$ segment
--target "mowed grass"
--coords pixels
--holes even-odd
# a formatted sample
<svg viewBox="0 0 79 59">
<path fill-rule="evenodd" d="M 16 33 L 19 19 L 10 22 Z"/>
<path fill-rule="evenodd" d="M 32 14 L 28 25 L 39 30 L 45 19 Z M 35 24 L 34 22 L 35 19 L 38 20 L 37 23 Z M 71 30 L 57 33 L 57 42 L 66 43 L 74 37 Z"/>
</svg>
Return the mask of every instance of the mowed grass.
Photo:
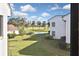
<svg viewBox="0 0 79 59">
<path fill-rule="evenodd" d="M 28 27 L 24 29 L 28 32 L 48 32 L 48 27 L 47 26 L 45 27 Z"/>
<path fill-rule="evenodd" d="M 19 53 L 19 49 L 20 50 L 31 45 L 37 41 L 20 41 L 16 42 L 14 41 L 10 41 L 9 44 L 9 50 L 8 48 L 9 54 L 8 52 L 9 56 L 16 56 L 23 55 Z"/>
<path fill-rule="evenodd" d="M 18 40 L 16 38 L 14 40 L 11 40 L 9 41 L 9 50 L 8 51 L 9 51 L 9 54 L 8 55 L 10 55 L 10 56 L 64 56 L 64 55 L 69 55 L 70 54 L 69 51 L 63 50 L 58 47 L 58 40 L 47 40 L 47 39 L 45 39 L 45 35 L 47 35 L 47 34 L 36 34 L 36 35 L 32 35 L 32 36 L 30 36 L 30 38 L 28 40 L 23 40 L 23 39 L 19 40 L 20 38 L 18 38 Z M 26 37 L 26 36 L 25 37 Z M 17 41 L 16 40 L 17 40 Z"/>
</svg>

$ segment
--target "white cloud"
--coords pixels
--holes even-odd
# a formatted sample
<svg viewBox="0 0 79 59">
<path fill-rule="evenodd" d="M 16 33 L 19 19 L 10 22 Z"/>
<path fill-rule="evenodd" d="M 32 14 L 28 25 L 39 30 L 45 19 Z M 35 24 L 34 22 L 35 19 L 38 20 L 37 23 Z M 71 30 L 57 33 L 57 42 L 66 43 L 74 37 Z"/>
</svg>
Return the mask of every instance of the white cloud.
<svg viewBox="0 0 79 59">
<path fill-rule="evenodd" d="M 68 4 L 61 8 L 58 4 L 54 4 L 55 6 L 50 9 L 52 10 L 63 9 L 70 10 L 70 4 Z"/>
<path fill-rule="evenodd" d="M 14 11 L 15 10 L 14 5 L 12 2 L 10 5 L 12 10 Z"/>
<path fill-rule="evenodd" d="M 46 18 L 40 16 L 40 17 L 37 18 L 37 21 L 46 21 Z"/>
<path fill-rule="evenodd" d="M 55 6 L 50 9 L 53 10 L 61 9 L 61 6 L 60 8 L 58 4 L 54 4 Z"/>
<path fill-rule="evenodd" d="M 27 18 L 30 20 L 35 20 L 36 21 L 38 17 L 36 16 L 31 16 Z"/>
<path fill-rule="evenodd" d="M 37 18 L 37 21 L 42 21 L 40 22 L 44 21 L 47 21 L 47 18 L 41 17 L 41 16 Z"/>
<path fill-rule="evenodd" d="M 41 21 L 39 20 L 44 20 L 44 18 L 40 16 L 41 17 L 35 16 L 30 16 L 29 19 L 32 20 L 39 21 L 37 20 Z"/>
<path fill-rule="evenodd" d="M 28 5 L 22 6 L 21 7 L 21 11 L 24 11 L 29 12 L 27 11 L 35 12 L 37 10 L 29 4 Z"/>
<path fill-rule="evenodd" d="M 43 20 L 45 18 L 41 17 L 38 17 L 38 20 Z"/>
<path fill-rule="evenodd" d="M 41 16 L 46 17 L 50 16 L 50 14 L 46 12 L 44 12 L 44 14 L 43 12 Z"/>
<path fill-rule="evenodd" d="M 64 6 L 63 9 L 65 9 L 70 10 L 70 6 L 71 8 L 70 4 L 68 4 Z"/>
<path fill-rule="evenodd" d="M 29 15 L 26 13 L 21 12 L 17 11 L 14 11 L 13 14 L 15 16 L 26 17 Z"/>
<path fill-rule="evenodd" d="M 34 19 L 38 18 L 36 17 L 38 16 L 32 16 L 29 18 Z"/>
<path fill-rule="evenodd" d="M 33 21 L 37 22 L 38 21 L 42 21 L 40 22 L 45 21 L 47 21 L 47 18 L 39 16 L 30 16 L 30 18 L 29 16 L 27 20 Z"/>
</svg>

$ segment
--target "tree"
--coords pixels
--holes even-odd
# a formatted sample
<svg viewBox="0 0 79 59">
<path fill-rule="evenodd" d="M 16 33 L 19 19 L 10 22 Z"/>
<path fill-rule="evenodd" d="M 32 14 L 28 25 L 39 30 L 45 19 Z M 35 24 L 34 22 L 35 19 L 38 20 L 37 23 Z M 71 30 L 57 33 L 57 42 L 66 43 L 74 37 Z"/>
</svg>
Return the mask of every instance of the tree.
<svg viewBox="0 0 79 59">
<path fill-rule="evenodd" d="M 39 21 L 37 21 L 37 26 L 40 27 L 41 26 L 41 22 Z"/>
<path fill-rule="evenodd" d="M 26 22 L 25 27 L 28 27 L 29 26 L 29 22 Z"/>
<path fill-rule="evenodd" d="M 50 22 L 47 23 L 49 28 L 50 25 Z"/>
<path fill-rule="evenodd" d="M 21 34 L 25 34 L 26 32 L 25 31 L 25 27 L 26 23 L 25 18 L 19 17 L 15 18 L 10 18 L 8 22 L 8 24 L 12 24 L 17 26 L 20 33 Z"/>
<path fill-rule="evenodd" d="M 12 24 L 16 26 L 17 26 L 17 19 L 15 18 L 10 18 L 8 22 L 8 24 Z"/>
<path fill-rule="evenodd" d="M 19 20 L 18 21 L 18 25 L 25 25 L 24 19 L 23 18 Z"/>
<path fill-rule="evenodd" d="M 35 21 L 32 21 L 32 24 L 30 25 L 35 26 Z"/>
<path fill-rule="evenodd" d="M 46 22 L 44 21 L 43 20 L 42 27 L 45 27 L 46 26 Z"/>
<path fill-rule="evenodd" d="M 25 28 L 26 22 L 24 18 L 20 18 L 22 19 L 18 20 L 18 26 L 20 34 L 22 35 L 26 33 Z"/>
</svg>

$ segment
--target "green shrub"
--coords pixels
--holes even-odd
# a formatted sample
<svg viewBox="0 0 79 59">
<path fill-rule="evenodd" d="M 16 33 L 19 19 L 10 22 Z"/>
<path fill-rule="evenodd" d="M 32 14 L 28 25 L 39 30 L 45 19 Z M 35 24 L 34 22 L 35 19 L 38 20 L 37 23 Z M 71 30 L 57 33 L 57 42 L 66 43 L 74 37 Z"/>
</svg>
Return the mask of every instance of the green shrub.
<svg viewBox="0 0 79 59">
<path fill-rule="evenodd" d="M 26 32 L 24 28 L 22 27 L 19 28 L 19 32 L 20 34 L 18 35 L 22 35 L 26 34 Z"/>
<path fill-rule="evenodd" d="M 46 34 L 45 38 L 51 40 L 53 39 L 53 36 L 47 35 Z"/>
<path fill-rule="evenodd" d="M 66 50 L 70 50 L 70 44 L 66 44 Z"/>
<path fill-rule="evenodd" d="M 66 38 L 65 37 L 61 37 L 61 39 L 59 39 L 59 47 L 62 49 L 66 49 Z"/>
<path fill-rule="evenodd" d="M 17 35 L 13 33 L 12 33 L 10 34 L 8 34 L 8 38 L 13 38 Z"/>
<path fill-rule="evenodd" d="M 50 34 L 50 31 L 48 31 L 48 34 Z"/>
<path fill-rule="evenodd" d="M 30 35 L 34 33 L 33 32 L 30 32 L 26 33 L 26 35 Z"/>
<path fill-rule="evenodd" d="M 59 47 L 62 49 L 66 49 L 66 43 L 62 42 L 60 44 L 59 42 Z"/>
</svg>

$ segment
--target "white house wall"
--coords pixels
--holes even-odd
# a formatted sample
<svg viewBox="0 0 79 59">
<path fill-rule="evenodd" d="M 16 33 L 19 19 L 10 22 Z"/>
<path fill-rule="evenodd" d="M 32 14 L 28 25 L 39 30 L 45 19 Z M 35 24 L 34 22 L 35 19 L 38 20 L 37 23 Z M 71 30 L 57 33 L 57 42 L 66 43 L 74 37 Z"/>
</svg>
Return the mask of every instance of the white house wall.
<svg viewBox="0 0 79 59">
<path fill-rule="evenodd" d="M 3 20 L 2 18 L 3 22 L 3 35 L 1 40 L 0 38 L 0 57 L 2 55 L 3 56 L 7 56 L 7 22 L 8 18 L 7 17 L 11 15 L 11 13 L 9 5 L 6 3 L 0 3 L 0 15 L 3 16 Z"/>
<path fill-rule="evenodd" d="M 66 20 L 66 43 L 70 43 L 70 14 L 69 14 L 63 17 L 65 18 L 62 19 Z"/>
<path fill-rule="evenodd" d="M 1 44 L 0 42 L 0 48 L 1 46 L 2 50 L 0 50 L 0 55 L 7 55 L 7 48 L 6 50 L 7 46 L 7 16 L 3 15 L 3 23 L 2 27 L 3 25 L 2 29 L 3 27 L 3 32 L 2 39 L 0 40 Z M 1 54 L 1 52 L 2 52 L 2 53 Z"/>
<path fill-rule="evenodd" d="M 66 35 L 66 28 L 65 23 L 66 22 L 62 21 L 62 16 L 57 16 L 55 17 L 50 20 L 50 34 L 52 37 L 52 31 L 55 31 L 55 37 L 54 38 L 56 39 L 60 39 L 61 37 Z M 52 22 L 55 22 L 55 27 L 52 27 Z"/>
<path fill-rule="evenodd" d="M 11 11 L 10 6 L 6 3 L 0 3 L 0 15 L 6 15 L 11 16 L 11 12 L 9 11 Z"/>
<path fill-rule="evenodd" d="M 7 55 L 7 49 L 4 48 L 7 48 L 7 41 L 8 43 L 7 38 L 7 20 L 8 20 L 7 16 L 3 16 L 3 48 L 4 52 L 3 50 L 4 55 Z"/>
</svg>

